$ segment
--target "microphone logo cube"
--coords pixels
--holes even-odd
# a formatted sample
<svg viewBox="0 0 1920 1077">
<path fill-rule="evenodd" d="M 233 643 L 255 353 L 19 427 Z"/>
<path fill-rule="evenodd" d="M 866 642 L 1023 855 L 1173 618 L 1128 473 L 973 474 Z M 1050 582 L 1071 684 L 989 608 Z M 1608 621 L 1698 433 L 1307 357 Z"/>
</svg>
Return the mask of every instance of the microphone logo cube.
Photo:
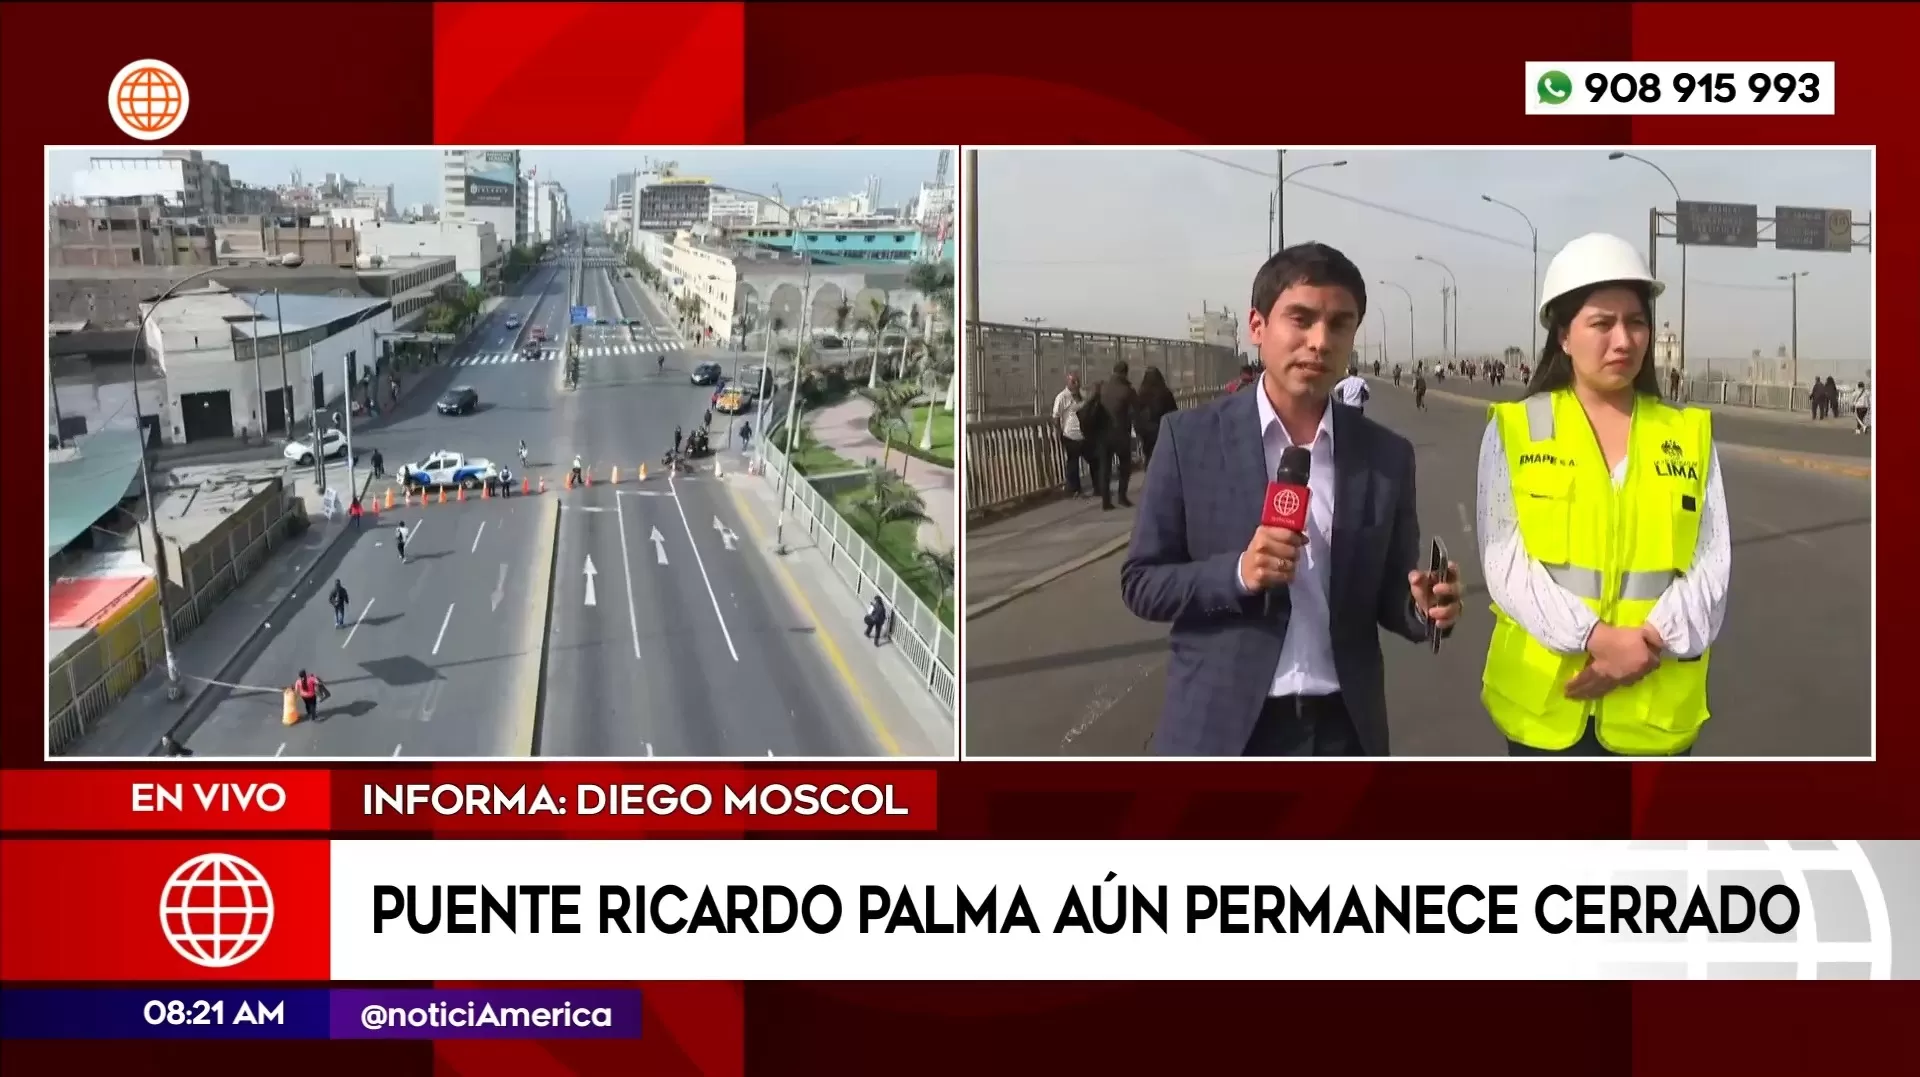
<svg viewBox="0 0 1920 1077">
<path fill-rule="evenodd" d="M 1273 499 L 1273 508 L 1276 516 L 1288 519 L 1294 518 L 1300 510 L 1301 506 L 1299 494 L 1292 488 L 1283 488 L 1275 492 Z"/>
</svg>

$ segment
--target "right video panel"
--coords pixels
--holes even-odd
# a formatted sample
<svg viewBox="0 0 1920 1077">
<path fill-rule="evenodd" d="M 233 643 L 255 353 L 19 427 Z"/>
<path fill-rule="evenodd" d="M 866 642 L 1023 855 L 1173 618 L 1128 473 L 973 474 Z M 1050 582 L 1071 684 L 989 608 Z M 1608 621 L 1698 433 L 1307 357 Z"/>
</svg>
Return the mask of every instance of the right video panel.
<svg viewBox="0 0 1920 1077">
<path fill-rule="evenodd" d="M 1235 149 L 978 149 L 965 377 L 965 751 L 969 757 L 1868 758 L 1873 754 L 1873 151 L 1868 148 Z"/>
</svg>

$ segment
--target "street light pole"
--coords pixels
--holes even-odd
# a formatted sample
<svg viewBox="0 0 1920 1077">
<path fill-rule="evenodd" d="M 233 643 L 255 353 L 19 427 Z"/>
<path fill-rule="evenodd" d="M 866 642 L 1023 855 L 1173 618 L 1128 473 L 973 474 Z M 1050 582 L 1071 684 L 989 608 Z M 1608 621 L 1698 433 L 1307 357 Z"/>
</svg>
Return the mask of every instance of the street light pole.
<svg viewBox="0 0 1920 1077">
<path fill-rule="evenodd" d="M 146 431 L 139 397 L 138 358 L 145 341 L 145 326 L 154 313 L 184 285 L 227 267 L 212 266 L 189 275 L 173 283 L 143 311 L 137 324 L 129 355 L 132 402 L 135 416 L 136 436 L 140 451 L 139 468 L 143 500 L 147 511 L 142 543 L 143 550 L 151 540 L 152 562 L 161 599 L 161 627 L 167 686 L 167 699 L 171 702 L 180 700 L 183 692 L 175 656 L 173 634 L 167 600 L 169 582 L 165 555 L 154 514 L 155 505 L 148 461 Z M 288 254 L 278 264 L 291 268 L 299 266 L 303 260 L 296 254 Z"/>
<path fill-rule="evenodd" d="M 1379 284 L 1395 288 L 1401 291 L 1407 300 L 1409 312 L 1409 344 L 1408 361 L 1418 364 L 1417 355 L 1415 350 L 1414 305 L 1412 294 L 1405 286 L 1393 281 L 1379 280 Z"/>
<path fill-rule="evenodd" d="M 1539 329 L 1538 304 L 1539 273 L 1538 266 L 1538 230 L 1527 214 L 1510 204 L 1483 194 L 1483 201 L 1509 209 L 1519 215 L 1527 225 L 1531 234 L 1532 264 L 1532 276 L 1530 282 L 1530 303 L 1528 321 L 1530 325 L 1530 362 L 1538 362 L 1538 348 L 1537 337 Z"/>
<path fill-rule="evenodd" d="M 1451 290 L 1443 289 L 1443 349 L 1453 361 L 1458 359 L 1458 330 L 1459 326 L 1458 305 L 1459 288 L 1455 274 L 1446 264 L 1433 257 L 1416 254 L 1416 261 L 1427 261 L 1441 268 L 1447 275 Z M 1444 308 L 1447 294 L 1451 295 L 1453 304 L 1452 319 L 1452 343 L 1448 343 Z"/>
<path fill-rule="evenodd" d="M 1790 282 L 1791 295 L 1791 320 L 1789 398 L 1792 391 L 1798 384 L 1797 315 L 1797 280 L 1801 277 L 1809 275 L 1810 271 L 1800 271 L 1776 278 Z"/>
<path fill-rule="evenodd" d="M 1683 200 L 1679 189 L 1670 176 L 1660 166 L 1645 158 L 1621 150 L 1609 153 L 1609 160 L 1630 159 L 1656 170 L 1668 184 L 1674 195 L 1676 206 L 1675 211 L 1676 241 L 1681 253 L 1679 354 L 1677 366 L 1684 379 L 1686 367 L 1688 245 L 1679 234 L 1678 223 L 1678 205 Z M 1650 230 L 1649 272 L 1652 272 L 1653 250 L 1657 235 L 1657 216 L 1654 221 L 1655 227 Z"/>
<path fill-rule="evenodd" d="M 1348 163 L 1346 159 L 1330 162 L 1322 162 L 1300 167 L 1289 173 L 1284 171 L 1284 150 L 1276 150 L 1276 176 L 1278 177 L 1274 194 L 1272 212 L 1278 244 L 1270 251 L 1270 258 L 1273 251 L 1286 249 L 1284 234 L 1285 223 L 1284 214 L 1284 185 L 1297 175 L 1314 169 L 1341 167 Z"/>
</svg>

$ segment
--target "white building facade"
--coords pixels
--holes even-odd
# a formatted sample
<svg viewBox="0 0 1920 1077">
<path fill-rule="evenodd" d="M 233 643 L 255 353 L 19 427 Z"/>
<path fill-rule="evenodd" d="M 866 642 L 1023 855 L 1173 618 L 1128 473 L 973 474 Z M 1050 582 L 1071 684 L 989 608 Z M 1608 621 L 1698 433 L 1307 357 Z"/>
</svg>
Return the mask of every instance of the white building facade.
<svg viewBox="0 0 1920 1077">
<path fill-rule="evenodd" d="M 452 221 L 484 222 L 492 226 L 496 243 L 506 247 L 525 244 L 526 238 L 526 199 L 519 150 L 452 149 L 443 151 L 443 217 Z"/>
<path fill-rule="evenodd" d="M 422 257 L 452 257 L 457 271 L 474 288 L 487 288 L 499 280 L 505 254 L 490 222 L 443 218 L 432 222 L 405 222 L 373 221 L 359 230 L 361 255 L 391 258 Z"/>
</svg>

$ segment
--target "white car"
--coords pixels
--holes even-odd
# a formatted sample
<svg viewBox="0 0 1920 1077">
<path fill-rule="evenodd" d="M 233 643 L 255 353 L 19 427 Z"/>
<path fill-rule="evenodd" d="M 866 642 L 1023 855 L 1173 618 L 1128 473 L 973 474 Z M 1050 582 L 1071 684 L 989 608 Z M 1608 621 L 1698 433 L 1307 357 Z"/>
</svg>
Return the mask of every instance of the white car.
<svg viewBox="0 0 1920 1077">
<path fill-rule="evenodd" d="M 517 314 L 509 314 L 506 319 L 505 323 L 508 330 L 515 330 L 519 328 L 521 324 L 521 317 Z"/>
<path fill-rule="evenodd" d="M 489 461 L 449 451 L 439 451 L 420 462 L 404 465 L 399 471 L 408 487 L 423 489 L 437 487 L 460 486 L 470 490 L 497 483 L 500 469 Z"/>
<path fill-rule="evenodd" d="M 312 438 L 304 440 L 289 441 L 283 449 L 283 456 L 288 460 L 301 465 L 312 464 L 314 459 Z M 327 431 L 322 438 L 324 456 L 330 459 L 345 456 L 347 449 L 347 439 L 342 431 L 336 429 Z"/>
</svg>

